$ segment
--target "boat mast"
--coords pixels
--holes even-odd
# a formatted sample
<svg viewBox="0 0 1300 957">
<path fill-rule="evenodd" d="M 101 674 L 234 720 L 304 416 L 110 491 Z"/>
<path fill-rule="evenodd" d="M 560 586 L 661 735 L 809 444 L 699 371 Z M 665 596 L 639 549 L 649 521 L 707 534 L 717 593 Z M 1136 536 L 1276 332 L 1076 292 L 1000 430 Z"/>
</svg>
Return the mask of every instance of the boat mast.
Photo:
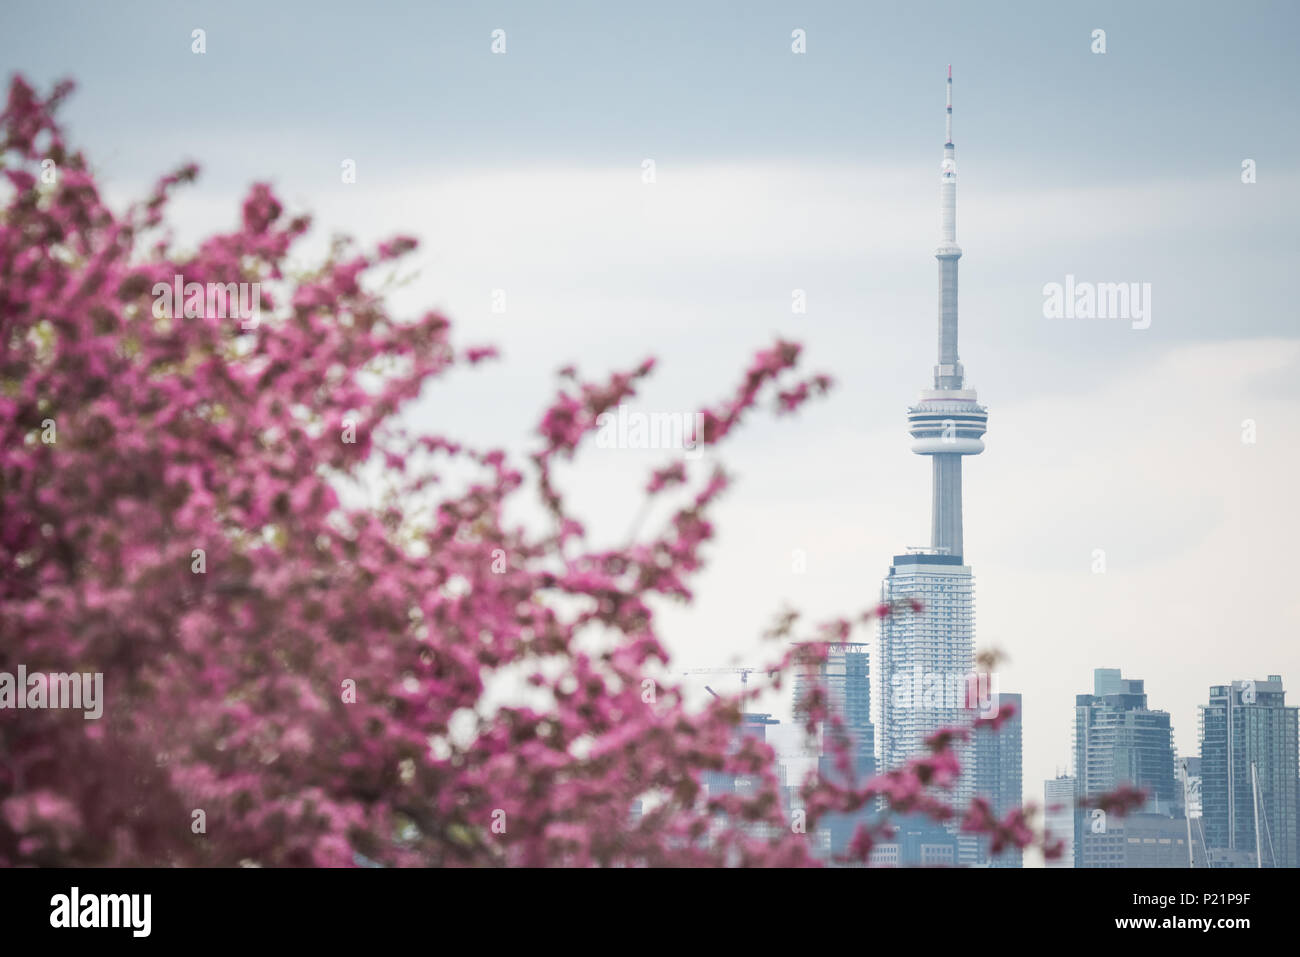
<svg viewBox="0 0 1300 957">
<path fill-rule="evenodd" d="M 1257 867 L 1262 867 L 1262 859 L 1260 845 L 1259 812 L 1258 787 L 1256 764 L 1252 760 L 1251 767 L 1253 802 L 1253 811 L 1255 835 Z"/>
</svg>

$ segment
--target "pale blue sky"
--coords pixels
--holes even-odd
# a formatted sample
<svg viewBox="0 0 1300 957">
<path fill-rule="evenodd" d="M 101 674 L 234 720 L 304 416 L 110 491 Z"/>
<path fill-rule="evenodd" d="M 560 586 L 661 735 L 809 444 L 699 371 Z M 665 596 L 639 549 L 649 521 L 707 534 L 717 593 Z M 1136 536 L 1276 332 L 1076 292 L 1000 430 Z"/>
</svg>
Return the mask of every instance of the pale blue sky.
<svg viewBox="0 0 1300 957">
<path fill-rule="evenodd" d="M 1270 167 L 1286 162 L 1300 142 L 1292 121 L 1298 10 L 1293 3 L 701 3 L 395 3 L 125 2 L 8 2 L 0 13 L 2 62 L 44 80 L 72 73 L 86 84 L 70 113 L 87 136 L 104 136 L 134 160 L 170 140 L 207 133 L 227 136 L 292 131 L 341 143 L 363 136 L 383 163 L 410 165 L 428 160 L 510 164 L 520 158 L 618 162 L 654 153 L 684 161 L 749 157 L 847 160 L 883 165 L 928 154 L 934 137 L 932 80 L 949 60 L 957 65 L 957 143 L 983 162 L 1031 183 L 1067 177 L 1077 185 L 1213 172 L 1245 151 Z M 791 57 L 789 33 L 796 26 L 808 31 L 808 55 Z M 209 52 L 201 59 L 190 54 L 189 31 L 206 28 Z M 1105 58 L 1091 54 L 1087 35 L 1098 26 L 1108 32 Z M 488 56 L 489 33 L 507 30 L 508 55 Z"/>
</svg>

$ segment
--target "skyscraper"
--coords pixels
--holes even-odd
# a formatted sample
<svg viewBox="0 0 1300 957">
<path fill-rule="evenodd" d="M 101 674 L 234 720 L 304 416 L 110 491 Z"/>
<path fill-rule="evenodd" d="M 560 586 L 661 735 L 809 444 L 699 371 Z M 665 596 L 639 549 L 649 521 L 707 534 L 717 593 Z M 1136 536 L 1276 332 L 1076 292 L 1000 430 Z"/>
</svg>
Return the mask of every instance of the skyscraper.
<svg viewBox="0 0 1300 957">
<path fill-rule="evenodd" d="M 760 783 L 757 775 L 740 775 L 719 771 L 705 771 L 701 779 L 705 792 L 711 797 L 726 795 L 737 795 L 747 798 L 752 797 Z M 769 727 L 778 726 L 780 722 L 767 713 L 745 712 L 741 714 L 741 722 L 733 734 L 732 750 L 739 749 L 749 737 L 767 744 L 767 731 Z M 736 822 L 739 828 L 754 837 L 771 838 L 779 828 L 765 822 Z M 727 824 L 726 815 L 719 813 L 713 823 L 710 840 Z M 642 814 L 639 801 L 634 811 L 638 819 Z"/>
<path fill-rule="evenodd" d="M 1045 866 L 1051 868 L 1071 868 L 1075 867 L 1074 833 L 1076 785 L 1074 776 L 1059 776 L 1044 782 L 1044 827 L 1052 839 L 1061 841 L 1063 846 L 1061 856 L 1045 862 Z"/>
<path fill-rule="evenodd" d="M 1170 718 L 1168 712 L 1148 710 L 1143 680 L 1123 679 L 1119 669 L 1096 669 L 1094 673 L 1094 693 L 1076 696 L 1075 745 L 1076 794 L 1078 798 L 1093 797 L 1113 790 L 1122 783 L 1148 791 L 1147 801 L 1141 811 L 1172 817 L 1175 803 L 1174 755 Z M 1076 815 L 1075 841 L 1076 863 L 1082 863 L 1080 852 L 1084 830 L 1097 831 L 1097 821 L 1085 822 L 1085 813 L 1081 809 Z"/>
<path fill-rule="evenodd" d="M 1254 854 L 1258 845 L 1261 866 L 1295 867 L 1300 861 L 1300 849 L 1297 844 L 1297 707 L 1285 705 L 1281 676 L 1272 674 L 1265 681 L 1235 681 L 1228 685 L 1210 687 L 1209 703 L 1200 707 L 1202 822 L 1206 841 L 1211 849 Z"/>
<path fill-rule="evenodd" d="M 946 138 L 941 168 L 938 261 L 938 354 L 931 389 L 923 390 L 916 404 L 907 409 L 913 452 L 932 457 L 932 525 L 930 546 L 896 556 L 881 589 L 883 600 L 917 599 L 923 604 L 923 613 L 901 612 L 881 620 L 882 764 L 893 769 L 924 750 L 924 739 L 939 729 L 969 722 L 964 687 L 974 661 L 974 603 L 972 570 L 964 562 L 962 523 L 962 457 L 982 452 L 987 413 L 972 389 L 967 389 L 958 351 L 958 262 L 963 252 L 956 242 L 956 170 L 952 128 L 952 67 L 947 78 Z M 979 848 L 971 835 L 962 835 L 959 863 L 975 863 Z M 953 796 L 963 806 L 972 793 L 973 775 L 965 773 Z M 964 767 L 968 767 L 969 749 L 958 749 Z"/>
<path fill-rule="evenodd" d="M 1014 708 L 1014 715 L 1004 720 L 998 730 L 988 726 L 976 728 L 973 736 L 975 777 L 974 788 L 975 794 L 988 800 L 996 816 L 1000 819 L 1023 804 L 1022 751 L 1022 697 L 1019 693 L 1003 693 L 997 695 L 1000 706 Z M 988 841 L 981 841 L 981 857 L 991 867 L 1021 867 L 1023 863 L 1022 851 L 1018 848 L 1009 848 L 993 857 L 987 847 Z"/>
<path fill-rule="evenodd" d="M 866 643 L 846 642 L 828 646 L 826 660 L 813 667 L 800 667 L 795 673 L 795 722 L 801 724 L 803 717 L 800 702 L 804 700 L 812 683 L 825 687 L 830 708 L 844 720 L 845 744 L 852 756 L 853 774 L 851 783 L 835 766 L 834 740 L 828 724 L 817 747 L 819 777 L 842 785 L 861 784 L 875 774 L 875 727 L 871 719 L 869 648 Z M 870 806 L 853 815 L 830 814 L 823 818 L 820 827 L 825 830 L 826 848 L 832 857 L 844 854 L 859 823 L 867 821 L 873 812 Z"/>
</svg>

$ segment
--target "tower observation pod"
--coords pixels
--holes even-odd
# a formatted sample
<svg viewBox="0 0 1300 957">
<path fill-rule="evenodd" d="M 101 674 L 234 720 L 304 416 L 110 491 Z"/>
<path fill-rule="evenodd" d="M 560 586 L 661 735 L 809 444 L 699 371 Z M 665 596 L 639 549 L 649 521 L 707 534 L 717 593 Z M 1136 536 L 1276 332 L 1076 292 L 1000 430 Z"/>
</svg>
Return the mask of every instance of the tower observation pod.
<svg viewBox="0 0 1300 957">
<path fill-rule="evenodd" d="M 939 269 L 938 362 L 934 368 L 934 388 L 923 390 L 917 403 L 907 410 L 913 453 L 932 456 L 932 547 L 939 553 L 961 558 L 963 554 L 962 523 L 962 457 L 984 451 L 983 435 L 986 430 L 987 410 L 979 404 L 975 390 L 964 388 L 964 374 L 958 351 L 958 262 L 963 252 L 956 242 L 956 175 L 955 150 L 952 138 L 952 77 L 949 65 L 947 83 L 946 136 L 940 178 L 940 241 L 935 253 Z"/>
</svg>

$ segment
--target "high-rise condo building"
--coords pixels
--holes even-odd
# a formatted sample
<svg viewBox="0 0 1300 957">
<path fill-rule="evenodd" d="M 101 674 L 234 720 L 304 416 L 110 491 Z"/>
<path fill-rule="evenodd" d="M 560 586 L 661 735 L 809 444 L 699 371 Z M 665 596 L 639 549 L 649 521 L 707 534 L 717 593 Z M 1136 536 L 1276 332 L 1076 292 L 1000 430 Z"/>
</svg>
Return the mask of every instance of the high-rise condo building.
<svg viewBox="0 0 1300 957">
<path fill-rule="evenodd" d="M 1200 707 L 1202 825 L 1213 859 L 1240 860 L 1243 854 L 1259 855 L 1253 859 L 1261 866 L 1294 867 L 1300 862 L 1297 836 L 1297 706 L 1287 706 L 1280 676 L 1270 674 L 1266 680 L 1248 680 L 1210 687 L 1209 703 Z"/>
<path fill-rule="evenodd" d="M 1143 680 L 1123 679 L 1119 669 L 1096 669 L 1094 673 L 1094 693 L 1076 696 L 1075 719 L 1075 754 L 1076 799 L 1093 797 L 1111 791 L 1124 784 L 1147 791 L 1147 802 L 1139 811 L 1173 817 L 1175 804 L 1174 754 L 1170 717 L 1167 712 L 1149 710 Z M 1098 830 L 1097 811 L 1087 812 L 1080 808 L 1076 812 L 1075 844 L 1077 865 L 1084 866 L 1080 851 L 1084 832 L 1094 833 Z"/>
</svg>

